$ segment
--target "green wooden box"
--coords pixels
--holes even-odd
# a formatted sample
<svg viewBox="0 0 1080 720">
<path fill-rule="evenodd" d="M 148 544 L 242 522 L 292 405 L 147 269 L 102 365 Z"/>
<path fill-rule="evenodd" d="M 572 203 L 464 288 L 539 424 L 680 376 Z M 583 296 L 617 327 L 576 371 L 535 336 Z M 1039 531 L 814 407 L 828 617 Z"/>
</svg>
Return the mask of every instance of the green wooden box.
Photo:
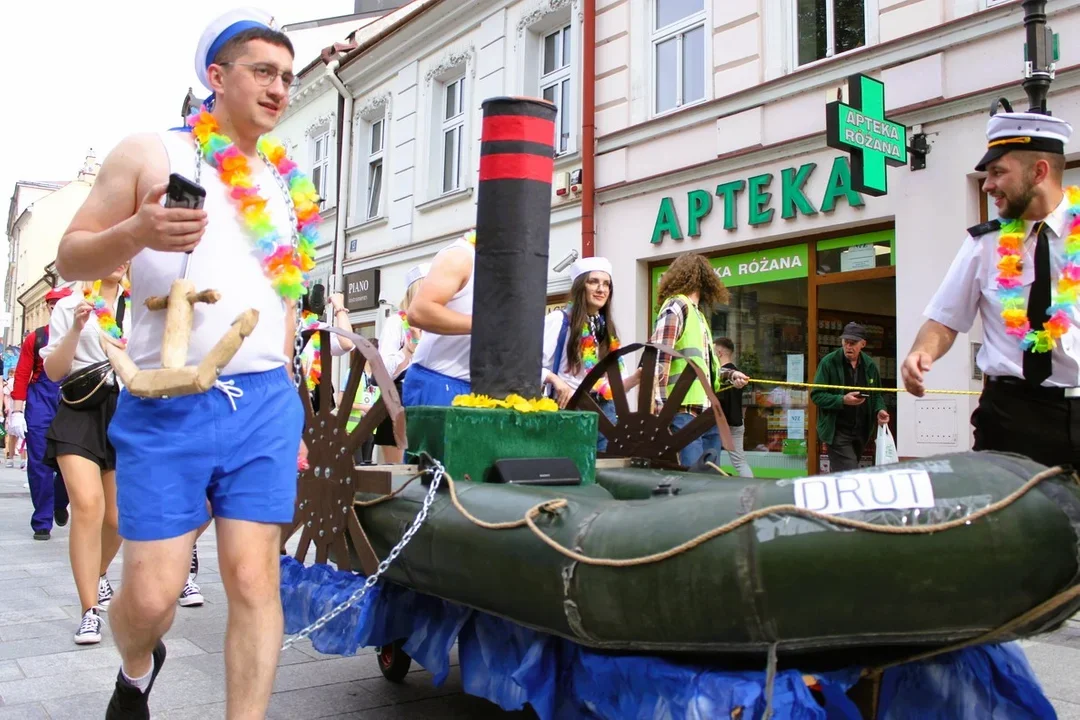
<svg viewBox="0 0 1080 720">
<path fill-rule="evenodd" d="M 583 484 L 594 484 L 598 423 L 596 413 L 563 411 L 526 413 L 508 409 L 415 406 L 407 409 L 408 453 L 415 454 L 425 452 L 442 463 L 454 480 L 488 481 L 496 460 L 504 459 L 570 457 L 579 470 Z"/>
</svg>

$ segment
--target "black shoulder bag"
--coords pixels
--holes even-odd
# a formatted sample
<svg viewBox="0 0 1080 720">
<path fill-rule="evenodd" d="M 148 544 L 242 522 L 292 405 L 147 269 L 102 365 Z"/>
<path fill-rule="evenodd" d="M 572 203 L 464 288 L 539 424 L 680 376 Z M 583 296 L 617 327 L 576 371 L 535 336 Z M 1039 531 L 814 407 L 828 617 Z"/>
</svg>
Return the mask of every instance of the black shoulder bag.
<svg viewBox="0 0 1080 720">
<path fill-rule="evenodd" d="M 70 375 L 60 383 L 61 399 L 63 403 L 76 410 L 90 410 L 100 405 L 116 389 L 116 377 L 109 361 L 105 360 L 88 366 Z M 121 299 L 116 317 L 117 326 L 122 327 L 127 303 Z"/>
</svg>

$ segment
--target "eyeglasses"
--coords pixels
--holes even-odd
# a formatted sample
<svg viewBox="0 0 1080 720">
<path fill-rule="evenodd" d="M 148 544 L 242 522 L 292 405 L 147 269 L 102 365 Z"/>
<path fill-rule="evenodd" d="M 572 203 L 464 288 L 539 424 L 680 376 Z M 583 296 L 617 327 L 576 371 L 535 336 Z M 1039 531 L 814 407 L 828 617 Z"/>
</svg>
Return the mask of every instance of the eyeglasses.
<svg viewBox="0 0 1080 720">
<path fill-rule="evenodd" d="M 597 278 L 590 278 L 585 281 L 585 286 L 592 288 L 601 288 L 609 290 L 611 289 L 611 282 L 606 280 L 602 280 Z"/>
<path fill-rule="evenodd" d="M 289 90 L 295 90 L 299 85 L 299 79 L 292 72 L 288 71 L 281 72 L 278 68 L 270 64 L 258 63 L 254 63 L 227 62 L 219 64 L 222 66 L 234 65 L 239 66 L 243 66 L 251 68 L 255 79 L 258 84 L 264 87 L 270 87 L 278 77 L 280 75 L 284 85 Z"/>
</svg>

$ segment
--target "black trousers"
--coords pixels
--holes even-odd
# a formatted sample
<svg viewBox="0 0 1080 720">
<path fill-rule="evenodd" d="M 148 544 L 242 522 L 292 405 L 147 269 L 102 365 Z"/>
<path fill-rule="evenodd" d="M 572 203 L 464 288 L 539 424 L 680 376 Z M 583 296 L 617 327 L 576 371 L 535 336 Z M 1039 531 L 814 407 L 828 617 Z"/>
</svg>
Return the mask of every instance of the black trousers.
<svg viewBox="0 0 1080 720">
<path fill-rule="evenodd" d="M 830 462 L 830 473 L 859 469 L 859 460 L 865 448 L 865 443 L 854 428 L 837 428 L 832 442 L 828 444 L 828 455 Z"/>
<path fill-rule="evenodd" d="M 1059 390 L 1029 387 L 1020 381 L 1006 381 L 996 380 L 988 383 L 971 418 L 974 429 L 975 450 L 990 450 L 1022 454 L 1046 466 L 1069 464 L 1080 469 L 1080 398 L 1065 398 Z"/>
</svg>

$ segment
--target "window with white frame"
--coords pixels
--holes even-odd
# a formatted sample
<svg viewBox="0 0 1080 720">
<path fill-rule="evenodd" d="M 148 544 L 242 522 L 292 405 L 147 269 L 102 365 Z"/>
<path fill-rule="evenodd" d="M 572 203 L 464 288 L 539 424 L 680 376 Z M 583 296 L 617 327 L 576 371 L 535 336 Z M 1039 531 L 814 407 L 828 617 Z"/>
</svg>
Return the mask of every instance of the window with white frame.
<svg viewBox="0 0 1080 720">
<path fill-rule="evenodd" d="M 653 0 L 652 39 L 654 112 L 663 113 L 705 99 L 706 56 L 705 0 Z"/>
<path fill-rule="evenodd" d="M 368 140 L 367 184 L 366 211 L 366 219 L 370 220 L 381 216 L 382 199 L 384 180 L 384 165 L 383 161 L 385 140 L 385 116 L 372 121 L 369 126 Z"/>
<path fill-rule="evenodd" d="M 555 105 L 557 109 L 554 145 L 557 154 L 566 153 L 570 148 L 572 107 L 571 74 L 571 26 L 568 24 L 543 35 L 541 44 L 540 85 L 542 97 Z"/>
<path fill-rule="evenodd" d="M 867 41 L 866 12 L 866 0 L 794 0 L 796 23 L 796 65 L 799 66 L 826 58 L 864 46 Z"/>
<path fill-rule="evenodd" d="M 312 181 L 320 198 L 320 207 L 324 207 L 327 199 L 327 186 L 329 169 L 330 141 L 330 134 L 327 130 L 313 137 L 312 168 L 310 175 Z"/>
<path fill-rule="evenodd" d="M 462 187 L 462 169 L 464 154 L 463 145 L 465 141 L 465 75 L 443 83 L 443 96 L 440 105 L 441 126 L 440 130 L 441 148 L 441 193 L 445 194 L 458 190 Z"/>
</svg>

